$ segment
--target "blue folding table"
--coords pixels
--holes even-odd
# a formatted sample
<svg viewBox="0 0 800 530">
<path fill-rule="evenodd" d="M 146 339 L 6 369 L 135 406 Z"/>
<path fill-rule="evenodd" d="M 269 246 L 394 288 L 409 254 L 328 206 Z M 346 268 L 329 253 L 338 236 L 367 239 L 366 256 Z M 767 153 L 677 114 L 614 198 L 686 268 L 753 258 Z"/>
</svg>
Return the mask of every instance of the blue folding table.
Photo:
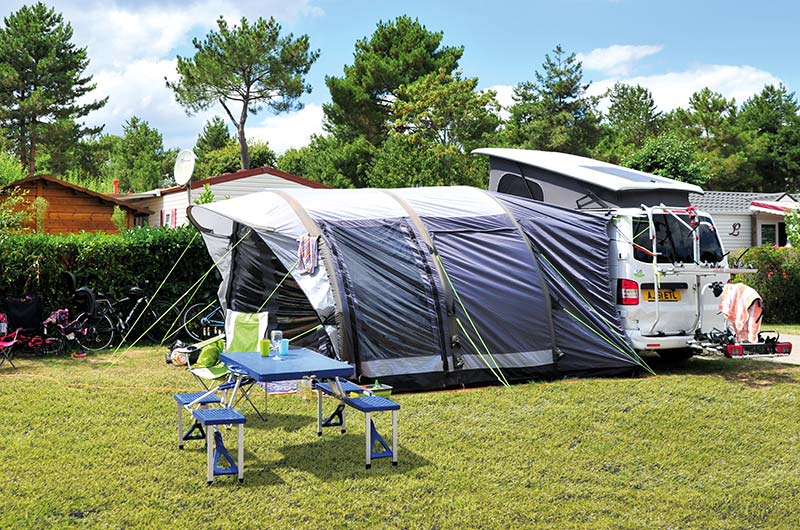
<svg viewBox="0 0 800 530">
<path fill-rule="evenodd" d="M 344 362 L 333 359 L 306 348 L 289 349 L 288 356 L 280 357 L 262 357 L 259 352 L 229 352 L 220 354 L 220 360 L 226 364 L 228 368 L 237 367 L 248 376 L 259 382 L 267 382 L 295 380 L 313 376 L 319 379 L 331 379 L 335 377 L 347 378 L 351 377 L 356 373 L 354 367 Z"/>
</svg>

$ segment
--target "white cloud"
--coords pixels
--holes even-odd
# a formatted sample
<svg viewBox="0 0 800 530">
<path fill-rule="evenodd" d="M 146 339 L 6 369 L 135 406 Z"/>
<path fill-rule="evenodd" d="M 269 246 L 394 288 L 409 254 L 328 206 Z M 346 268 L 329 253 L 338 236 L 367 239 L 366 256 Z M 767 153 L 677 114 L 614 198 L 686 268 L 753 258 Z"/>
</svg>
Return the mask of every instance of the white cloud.
<svg viewBox="0 0 800 530">
<path fill-rule="evenodd" d="M 762 89 L 765 84 L 779 84 L 781 80 L 769 72 L 746 65 L 741 66 L 729 65 L 701 65 L 688 70 L 655 75 L 608 79 L 593 83 L 587 92 L 592 95 L 602 95 L 617 82 L 646 87 L 652 92 L 655 101 L 660 110 L 667 111 L 687 105 L 690 97 L 693 93 L 707 87 L 722 94 L 727 98 L 735 98 L 739 104 Z M 607 107 L 608 102 L 603 100 L 601 108 Z"/>
<path fill-rule="evenodd" d="M 290 148 L 300 147 L 307 145 L 312 134 L 321 134 L 323 130 L 322 126 L 324 113 L 321 105 L 309 104 L 302 109 L 296 112 L 267 117 L 258 125 L 247 127 L 247 137 L 268 142 L 271 148 L 279 154 Z"/>
<path fill-rule="evenodd" d="M 599 71 L 611 75 L 628 75 L 637 62 L 646 57 L 659 53 L 664 47 L 660 45 L 613 45 L 605 48 L 597 48 L 587 53 L 580 53 L 576 54 L 577 59 L 582 62 L 584 67 L 587 69 Z"/>
</svg>

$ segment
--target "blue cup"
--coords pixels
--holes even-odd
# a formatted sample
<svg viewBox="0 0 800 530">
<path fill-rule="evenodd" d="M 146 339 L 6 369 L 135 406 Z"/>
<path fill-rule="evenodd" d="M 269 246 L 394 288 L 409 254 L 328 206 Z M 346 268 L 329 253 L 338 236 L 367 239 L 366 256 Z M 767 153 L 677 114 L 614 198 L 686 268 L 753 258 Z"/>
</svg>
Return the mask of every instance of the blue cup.
<svg viewBox="0 0 800 530">
<path fill-rule="evenodd" d="M 279 355 L 283 357 L 288 356 L 289 352 L 289 340 L 287 339 L 282 339 L 280 342 L 279 351 Z"/>
</svg>

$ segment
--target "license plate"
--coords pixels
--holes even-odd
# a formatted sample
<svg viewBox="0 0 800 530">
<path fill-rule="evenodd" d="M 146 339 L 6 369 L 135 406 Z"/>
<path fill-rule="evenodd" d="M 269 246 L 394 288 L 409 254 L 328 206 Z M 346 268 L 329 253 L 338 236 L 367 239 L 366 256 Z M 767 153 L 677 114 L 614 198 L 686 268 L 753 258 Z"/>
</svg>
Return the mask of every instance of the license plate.
<svg viewBox="0 0 800 530">
<path fill-rule="evenodd" d="M 658 292 L 659 302 L 677 302 L 681 300 L 681 293 L 679 290 L 667 289 L 659 289 Z M 655 297 L 655 290 L 646 289 L 642 291 L 644 300 L 648 302 L 654 302 L 656 298 Z"/>
</svg>

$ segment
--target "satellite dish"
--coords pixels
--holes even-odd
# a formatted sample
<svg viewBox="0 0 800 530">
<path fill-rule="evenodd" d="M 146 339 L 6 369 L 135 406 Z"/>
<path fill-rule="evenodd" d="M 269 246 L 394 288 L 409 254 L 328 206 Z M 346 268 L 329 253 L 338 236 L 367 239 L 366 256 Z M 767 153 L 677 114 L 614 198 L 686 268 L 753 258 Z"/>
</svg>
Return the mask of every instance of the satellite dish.
<svg viewBox="0 0 800 530">
<path fill-rule="evenodd" d="M 196 156 L 191 149 L 184 149 L 178 153 L 174 166 L 174 178 L 176 183 L 181 186 L 186 185 L 190 180 L 194 169 Z"/>
</svg>

